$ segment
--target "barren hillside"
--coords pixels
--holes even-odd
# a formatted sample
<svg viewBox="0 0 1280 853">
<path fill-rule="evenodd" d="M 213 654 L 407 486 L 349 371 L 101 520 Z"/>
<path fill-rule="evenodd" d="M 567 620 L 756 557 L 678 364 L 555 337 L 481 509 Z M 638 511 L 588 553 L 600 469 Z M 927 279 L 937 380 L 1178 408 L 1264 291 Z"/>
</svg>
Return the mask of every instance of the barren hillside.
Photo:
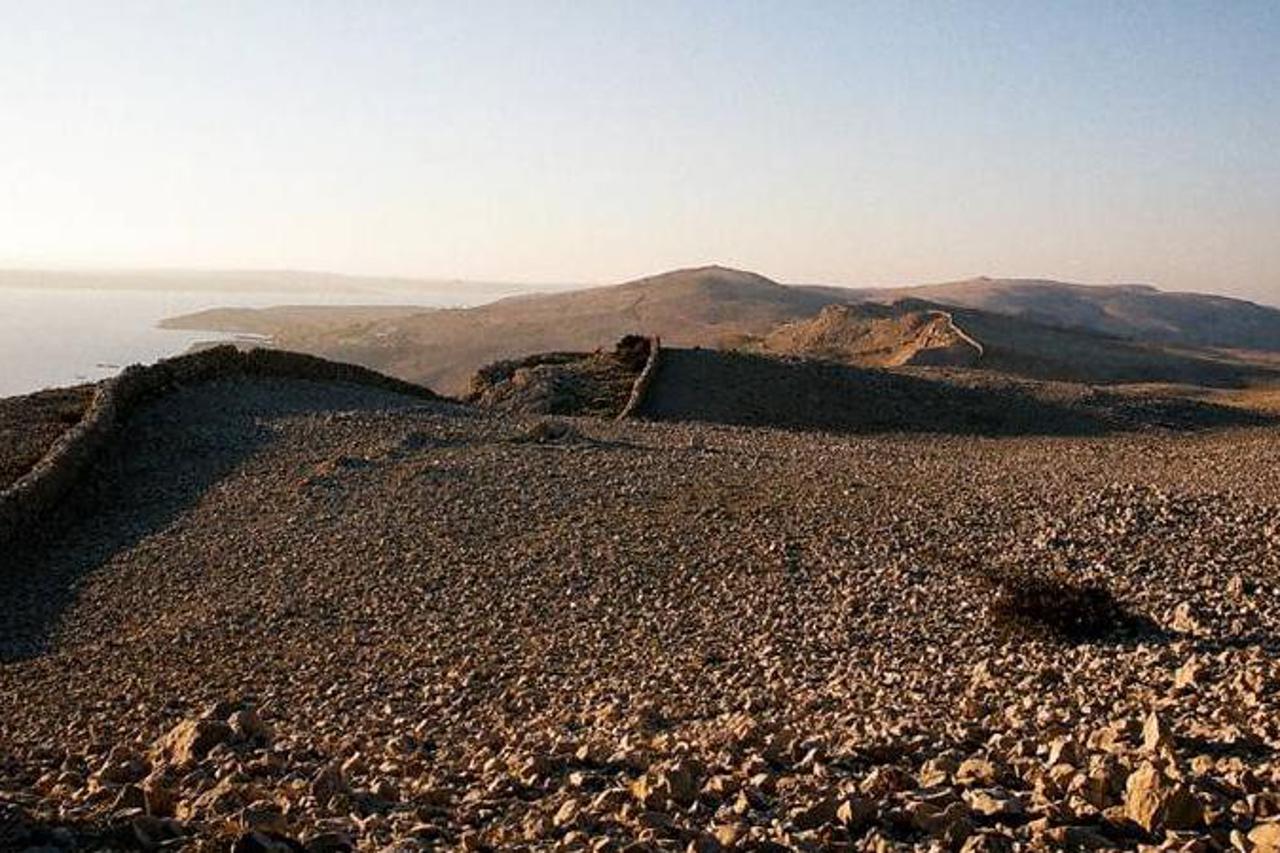
<svg viewBox="0 0 1280 853">
<path fill-rule="evenodd" d="M 451 393 L 464 393 L 474 372 L 485 364 L 538 352 L 593 349 L 610 345 L 627 333 L 658 334 L 674 345 L 711 345 L 746 334 L 762 335 L 784 322 L 814 315 L 831 300 L 826 296 L 787 287 L 753 274 L 713 266 L 669 273 L 619 285 L 563 293 L 513 297 L 473 309 L 432 311 L 382 320 L 341 323 L 343 309 L 307 311 L 310 317 L 299 323 L 296 309 L 228 310 L 174 319 L 173 327 L 248 330 L 274 335 L 279 345 L 365 365 Z"/>
<path fill-rule="evenodd" d="M 783 354 L 831 358 L 865 366 L 894 367 L 907 365 L 970 366 L 980 362 L 984 347 L 953 323 L 951 316 L 944 311 L 900 309 L 870 305 L 832 305 L 825 307 L 817 317 L 780 326 L 763 339 L 760 346 L 765 351 Z"/>
<path fill-rule="evenodd" d="M 1153 428 L 1191 429 L 1275 423 L 1274 416 L 1216 399 L 1193 399 L 1181 388 L 1167 387 L 1157 391 L 1032 380 L 989 371 L 923 368 L 878 371 L 832 361 L 728 351 L 666 349 L 643 414 L 651 419 L 671 421 L 693 421 L 853 433 L 916 432 L 986 435 L 1092 435 Z"/>
<path fill-rule="evenodd" d="M 1277 828 L 1280 734 L 1280 478 L 1274 429 L 1045 438 L 887 435 L 860 437 L 682 424 L 512 418 L 353 386 L 248 378 L 182 388 L 134 415 L 129 437 L 94 468 L 54 536 L 0 552 L 0 848 L 19 849 L 362 850 L 1131 849 L 1143 844 L 1260 851 Z"/>
<path fill-rule="evenodd" d="M 655 334 L 674 346 L 753 347 L 763 338 L 767 349 L 887 366 L 937 359 L 948 364 L 971 361 L 974 342 L 983 349 L 982 368 L 1043 379 L 1109 383 L 1156 382 L 1233 387 L 1280 382 L 1277 366 L 1256 353 L 1207 349 L 1203 345 L 1279 348 L 1280 311 L 1230 299 L 1163 293 L 1143 288 L 1097 288 L 1046 282 L 976 282 L 910 292 L 937 300 L 910 299 L 889 310 L 865 306 L 815 319 L 824 307 L 860 299 L 891 300 L 904 293 L 785 286 L 751 273 L 713 266 L 673 272 L 610 287 L 514 297 L 471 309 L 423 311 L 391 308 L 285 308 L 204 312 L 170 321 L 174 327 L 250 331 L 271 335 L 279 346 L 361 364 L 453 394 L 465 393 L 473 373 L 485 364 L 539 352 L 586 351 L 609 346 L 626 333 Z"/>
<path fill-rule="evenodd" d="M 1280 309 L 1233 298 L 1205 294 L 1168 292 L 1146 285 L 1092 286 L 1037 279 L 994 279 L 984 277 L 956 282 L 900 288 L 851 289 L 824 287 L 810 288 L 835 300 L 890 302 L 907 298 L 1025 318 L 1040 324 L 1084 329 L 1125 338 L 1187 346 L 1280 351 Z"/>
</svg>

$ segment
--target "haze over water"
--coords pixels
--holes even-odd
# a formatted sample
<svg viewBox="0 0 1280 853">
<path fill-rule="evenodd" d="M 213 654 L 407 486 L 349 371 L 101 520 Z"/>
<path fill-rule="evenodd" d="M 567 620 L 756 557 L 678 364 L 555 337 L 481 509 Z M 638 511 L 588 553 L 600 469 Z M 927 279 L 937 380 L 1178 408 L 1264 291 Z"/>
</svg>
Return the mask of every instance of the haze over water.
<svg viewBox="0 0 1280 853">
<path fill-rule="evenodd" d="M 0 287 L 0 397 L 21 394 L 41 389 L 100 380 L 133 363 L 146 363 L 180 353 L 199 342 L 231 339 L 235 336 L 224 333 L 160 329 L 156 323 L 168 317 L 216 307 L 238 306 L 379 304 L 460 307 L 499 298 L 501 290 L 434 290 L 423 294 L 362 292 L 342 293 L 292 290 L 225 293 L 217 290 L 33 287 Z"/>
</svg>

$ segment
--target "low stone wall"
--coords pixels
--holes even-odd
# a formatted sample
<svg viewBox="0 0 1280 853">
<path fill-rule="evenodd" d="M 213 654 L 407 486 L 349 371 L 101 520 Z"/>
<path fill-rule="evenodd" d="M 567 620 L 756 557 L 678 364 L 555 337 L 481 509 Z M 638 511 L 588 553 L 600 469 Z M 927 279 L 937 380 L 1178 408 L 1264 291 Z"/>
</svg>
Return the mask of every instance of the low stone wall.
<svg viewBox="0 0 1280 853">
<path fill-rule="evenodd" d="M 39 463 L 0 494 L 0 551 L 20 533 L 48 514 L 74 485 L 82 471 L 94 460 L 127 417 L 140 404 L 180 387 L 207 381 L 238 377 L 274 377 L 358 384 L 425 399 L 445 399 L 426 388 L 398 380 L 358 366 L 333 362 L 297 353 L 266 349 L 240 350 L 233 346 L 221 346 L 156 362 L 151 366 L 134 365 L 99 385 L 81 420 L 57 439 Z"/>
<path fill-rule="evenodd" d="M 618 416 L 619 420 L 635 417 L 645 401 L 655 376 L 660 359 L 661 343 L 659 336 L 651 336 L 649 340 L 649 353 L 645 364 L 640 373 L 633 384 L 631 394 L 625 406 Z"/>
</svg>

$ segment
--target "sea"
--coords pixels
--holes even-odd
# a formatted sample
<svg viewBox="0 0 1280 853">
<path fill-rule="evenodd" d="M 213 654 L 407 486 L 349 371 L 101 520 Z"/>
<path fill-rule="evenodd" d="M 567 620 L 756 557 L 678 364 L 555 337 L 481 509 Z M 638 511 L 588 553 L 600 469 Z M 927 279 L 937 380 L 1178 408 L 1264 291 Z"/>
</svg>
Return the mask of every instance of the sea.
<svg viewBox="0 0 1280 853">
<path fill-rule="evenodd" d="M 265 307 L 279 305 L 369 305 L 374 304 L 421 305 L 425 308 L 463 307 L 489 301 L 506 293 L 485 294 L 470 290 L 456 294 L 434 290 L 425 294 L 352 292 L 256 291 L 173 290 L 110 288 L 98 289 L 23 287 L 0 287 L 0 397 L 19 395 L 46 388 L 72 385 L 104 379 L 135 363 L 147 363 L 184 352 L 197 343 L 232 339 L 238 336 L 225 333 L 160 329 L 157 324 L 165 318 L 216 307 Z"/>
</svg>

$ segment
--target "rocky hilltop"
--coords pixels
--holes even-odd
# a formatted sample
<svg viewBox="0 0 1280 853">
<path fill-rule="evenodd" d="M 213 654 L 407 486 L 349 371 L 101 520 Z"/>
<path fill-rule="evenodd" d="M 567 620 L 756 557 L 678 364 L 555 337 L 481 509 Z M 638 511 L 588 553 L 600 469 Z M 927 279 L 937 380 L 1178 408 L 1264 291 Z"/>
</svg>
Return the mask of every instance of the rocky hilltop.
<svg viewBox="0 0 1280 853">
<path fill-rule="evenodd" d="M 957 326 L 949 313 L 938 310 L 837 304 L 826 306 L 814 319 L 782 325 L 764 338 L 760 347 L 766 352 L 828 358 L 865 366 L 886 367 L 915 366 L 974 366 L 983 356 L 983 346 Z"/>
<path fill-rule="evenodd" d="M 1187 849 L 1275 850 L 1280 826 L 1280 491 L 1275 427 L 1220 424 L 1213 429 L 981 430 L 939 418 L 911 433 L 884 422 L 867 435 L 708 423 L 529 416 L 399 392 L 395 383 L 337 381 L 306 361 L 313 379 L 241 373 L 176 383 L 140 405 L 49 520 L 0 551 L 0 848 L 223 851 L 492 850 Z M 682 370 L 681 354 L 789 365 L 769 356 L 674 349 L 670 365 Z M 827 360 L 800 368 L 855 371 Z M 657 376 L 651 405 L 668 403 Z"/>
</svg>

